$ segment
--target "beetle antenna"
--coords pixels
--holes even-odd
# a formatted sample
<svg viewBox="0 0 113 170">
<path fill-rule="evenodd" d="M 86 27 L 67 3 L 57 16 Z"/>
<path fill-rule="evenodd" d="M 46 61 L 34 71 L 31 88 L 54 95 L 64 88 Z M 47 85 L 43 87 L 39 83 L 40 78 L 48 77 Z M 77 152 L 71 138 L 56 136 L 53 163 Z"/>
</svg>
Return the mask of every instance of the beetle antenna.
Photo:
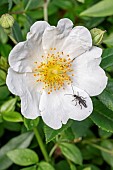
<svg viewBox="0 0 113 170">
<path fill-rule="evenodd" d="M 71 85 L 73 93 L 74 96 L 74 90 L 72 84 Z"/>
<path fill-rule="evenodd" d="M 73 95 L 71 94 L 63 94 L 66 95 Z"/>
</svg>

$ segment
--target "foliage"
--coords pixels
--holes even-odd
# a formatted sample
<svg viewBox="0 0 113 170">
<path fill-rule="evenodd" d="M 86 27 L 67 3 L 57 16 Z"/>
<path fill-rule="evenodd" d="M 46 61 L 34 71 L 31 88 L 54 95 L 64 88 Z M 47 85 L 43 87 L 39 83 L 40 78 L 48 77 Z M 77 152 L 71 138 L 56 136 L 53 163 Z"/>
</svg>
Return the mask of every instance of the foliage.
<svg viewBox="0 0 113 170">
<path fill-rule="evenodd" d="M 113 93 L 113 9 L 113 0 L 56 0 L 50 0 L 48 4 L 48 20 L 51 25 L 56 25 L 58 20 L 65 17 L 70 18 L 74 23 L 74 25 L 84 25 L 90 30 L 95 27 L 96 27 L 104 31 L 106 30 L 102 44 L 100 45 L 103 50 L 101 66 L 106 72 L 109 79 L 107 87 L 101 95 L 92 98 L 94 106 L 94 111 L 88 119 L 80 122 L 69 120 L 67 124 L 60 129 L 55 131 L 44 124 L 41 119 L 29 120 L 22 117 L 20 110 L 20 99 L 10 93 L 6 85 L 6 80 L 7 70 L 9 66 L 8 63 L 8 57 L 10 50 L 14 47 L 14 43 L 24 41 L 31 25 L 38 20 L 44 20 L 44 9 L 46 4 L 46 0 L 0 0 L 0 16 L 7 13 L 13 16 L 15 20 L 13 27 L 9 30 L 3 29 L 0 25 L 0 142 L 1 146 L 0 153 L 0 170 L 46 170 L 99 170 L 113 170 Z"/>
</svg>

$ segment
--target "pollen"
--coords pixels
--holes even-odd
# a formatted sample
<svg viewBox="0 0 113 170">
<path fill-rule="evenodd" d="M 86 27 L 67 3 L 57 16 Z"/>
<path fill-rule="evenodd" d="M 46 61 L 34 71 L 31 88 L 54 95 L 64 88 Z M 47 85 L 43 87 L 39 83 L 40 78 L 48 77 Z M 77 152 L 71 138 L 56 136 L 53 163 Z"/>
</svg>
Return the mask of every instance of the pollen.
<svg viewBox="0 0 113 170">
<path fill-rule="evenodd" d="M 37 76 L 37 74 L 34 74 L 34 76 Z"/>
<path fill-rule="evenodd" d="M 42 82 L 43 84 L 43 85 L 42 89 L 46 89 L 49 95 L 52 91 L 60 90 L 61 88 L 64 89 L 66 84 L 68 85 L 72 83 L 71 76 L 74 76 L 71 62 L 72 63 L 71 59 L 67 57 L 69 55 L 64 55 L 64 52 L 60 52 L 55 48 L 50 48 L 50 52 L 46 55 L 48 56 L 43 56 L 44 60 L 40 64 L 37 62 L 33 62 L 35 63 L 34 73 L 34 77 L 36 77 L 36 81 L 37 83 Z M 37 65 L 35 64 L 37 63 Z"/>
</svg>

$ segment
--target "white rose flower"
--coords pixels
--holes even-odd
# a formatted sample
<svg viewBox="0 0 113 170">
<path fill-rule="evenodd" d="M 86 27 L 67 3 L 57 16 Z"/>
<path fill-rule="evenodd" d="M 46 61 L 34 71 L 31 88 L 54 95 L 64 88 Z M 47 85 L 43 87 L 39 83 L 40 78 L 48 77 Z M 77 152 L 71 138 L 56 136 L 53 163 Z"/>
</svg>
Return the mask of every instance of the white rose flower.
<svg viewBox="0 0 113 170">
<path fill-rule="evenodd" d="M 92 102 L 90 96 L 94 96 L 98 95 L 103 91 L 106 86 L 107 82 L 107 78 L 103 69 L 101 69 L 99 65 L 101 60 L 102 49 L 94 46 L 92 46 L 92 40 L 91 35 L 87 28 L 81 26 L 77 26 L 73 28 L 73 23 L 68 19 L 62 19 L 58 22 L 57 27 L 51 26 L 45 21 L 39 21 L 34 23 L 31 27 L 30 31 L 27 35 L 27 40 L 23 42 L 18 43 L 13 49 L 10 53 L 9 60 L 10 68 L 9 68 L 6 82 L 9 89 L 13 94 L 20 96 L 21 100 L 21 111 L 24 117 L 31 119 L 35 119 L 39 116 L 41 116 L 44 122 L 53 129 L 57 129 L 61 128 L 62 124 L 66 124 L 69 118 L 80 121 L 85 119 L 92 113 L 93 109 Z"/>
</svg>

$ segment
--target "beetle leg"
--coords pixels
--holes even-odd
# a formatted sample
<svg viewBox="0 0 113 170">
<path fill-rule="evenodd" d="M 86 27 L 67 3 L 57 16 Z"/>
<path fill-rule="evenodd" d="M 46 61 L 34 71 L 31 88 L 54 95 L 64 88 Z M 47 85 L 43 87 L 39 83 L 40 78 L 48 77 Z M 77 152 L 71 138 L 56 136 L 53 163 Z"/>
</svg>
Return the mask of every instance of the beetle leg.
<svg viewBox="0 0 113 170">
<path fill-rule="evenodd" d="M 80 101 L 79 100 L 79 104 L 82 110 L 82 106 Z"/>
<path fill-rule="evenodd" d="M 86 99 L 87 97 L 78 96 L 82 99 Z"/>
<path fill-rule="evenodd" d="M 77 100 L 74 101 L 76 101 L 75 106 L 77 106 Z"/>
<path fill-rule="evenodd" d="M 76 99 L 75 97 L 72 101 L 72 102 L 76 100 Z"/>
<path fill-rule="evenodd" d="M 88 97 L 83 97 L 81 96 L 82 99 L 86 99 Z"/>
</svg>

